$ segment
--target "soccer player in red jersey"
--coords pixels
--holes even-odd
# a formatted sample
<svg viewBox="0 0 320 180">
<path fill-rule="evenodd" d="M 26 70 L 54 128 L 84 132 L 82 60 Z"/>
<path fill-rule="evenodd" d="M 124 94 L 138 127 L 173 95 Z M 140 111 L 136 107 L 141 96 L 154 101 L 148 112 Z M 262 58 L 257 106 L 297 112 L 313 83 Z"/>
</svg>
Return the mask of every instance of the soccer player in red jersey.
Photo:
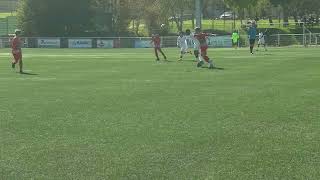
<svg viewBox="0 0 320 180">
<path fill-rule="evenodd" d="M 195 32 L 194 36 L 196 40 L 197 39 L 200 44 L 200 53 L 202 58 L 208 63 L 208 67 L 209 69 L 213 69 L 214 68 L 214 64 L 212 60 L 207 56 L 208 43 L 207 42 L 207 37 L 213 35 L 211 34 L 201 32 L 201 30 L 198 26 L 196 29 L 195 27 Z M 197 67 L 201 67 L 204 63 L 200 57 L 200 60 L 197 65 Z"/>
<path fill-rule="evenodd" d="M 20 33 L 21 35 L 21 30 L 17 29 L 15 31 L 15 35 L 11 42 L 13 58 L 14 58 L 12 64 L 12 68 L 14 69 L 16 64 L 19 63 L 19 72 L 22 73 L 23 73 L 23 66 L 22 57 L 21 44 Z"/>
<path fill-rule="evenodd" d="M 152 38 L 151 43 L 153 43 L 155 52 L 155 55 L 157 59 L 156 58 L 157 63 L 160 59 L 159 60 L 158 50 L 161 53 L 164 58 L 164 60 L 167 60 L 167 58 L 163 51 L 162 52 L 161 45 L 161 39 L 159 34 L 155 34 L 157 35 L 152 35 Z"/>
</svg>

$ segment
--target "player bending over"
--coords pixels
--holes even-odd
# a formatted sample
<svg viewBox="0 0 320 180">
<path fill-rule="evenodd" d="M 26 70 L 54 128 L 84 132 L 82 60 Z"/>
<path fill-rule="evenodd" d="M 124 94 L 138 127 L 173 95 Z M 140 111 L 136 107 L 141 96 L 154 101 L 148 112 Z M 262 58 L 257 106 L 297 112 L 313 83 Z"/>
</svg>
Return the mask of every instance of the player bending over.
<svg viewBox="0 0 320 180">
<path fill-rule="evenodd" d="M 180 32 L 178 37 L 177 40 L 177 46 L 180 47 L 180 56 L 179 61 L 182 61 L 182 59 L 184 55 L 184 54 L 188 53 L 191 54 L 193 53 L 190 51 L 188 51 L 188 46 L 187 41 L 188 37 L 183 34 L 183 32 Z"/>
<path fill-rule="evenodd" d="M 153 43 L 154 47 L 155 54 L 156 58 L 156 61 L 159 62 L 160 60 L 158 53 L 158 51 L 161 53 L 164 58 L 165 62 L 167 59 L 167 58 L 163 51 L 162 52 L 161 45 L 161 39 L 159 34 L 155 34 L 157 35 L 152 35 L 152 38 L 151 43 Z"/>
<path fill-rule="evenodd" d="M 204 59 L 204 61 L 208 63 L 208 67 L 209 69 L 213 69 L 214 68 L 214 64 L 212 59 L 210 59 L 207 55 L 208 44 L 207 43 L 207 38 L 208 36 L 212 36 L 212 34 L 204 33 L 200 30 L 202 29 L 198 27 L 196 29 L 195 27 L 195 32 L 194 36 L 196 40 L 197 39 L 200 45 L 200 53 L 202 58 L 200 58 L 198 63 L 197 66 L 198 67 L 202 67 L 202 66 L 204 63 L 202 59 Z"/>
<path fill-rule="evenodd" d="M 188 37 L 188 39 L 192 41 L 194 45 L 194 55 L 196 59 L 196 60 L 194 61 L 199 62 L 202 60 L 200 54 L 200 45 L 199 41 L 195 38 L 194 34 L 192 34 L 190 29 L 188 29 L 187 28 L 186 33 Z"/>
<path fill-rule="evenodd" d="M 12 68 L 15 69 L 15 66 L 18 62 L 19 64 L 19 72 L 22 73 L 23 73 L 23 63 L 22 58 L 21 41 L 20 37 L 21 31 L 22 30 L 16 29 L 15 31 L 15 35 L 11 42 L 12 52 L 13 58 L 14 58 L 12 62 Z"/>
<path fill-rule="evenodd" d="M 259 38 L 258 43 L 258 47 L 257 51 L 259 51 L 260 46 L 263 46 L 265 50 L 266 51 L 267 51 L 265 39 L 265 36 L 263 32 L 260 32 L 258 36 Z"/>
</svg>

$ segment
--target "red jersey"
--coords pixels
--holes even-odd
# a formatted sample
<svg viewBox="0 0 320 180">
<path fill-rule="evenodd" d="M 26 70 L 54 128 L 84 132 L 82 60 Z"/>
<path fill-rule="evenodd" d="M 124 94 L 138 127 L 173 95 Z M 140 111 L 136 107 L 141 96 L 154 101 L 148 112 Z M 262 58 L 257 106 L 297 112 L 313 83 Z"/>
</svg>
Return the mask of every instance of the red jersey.
<svg viewBox="0 0 320 180">
<path fill-rule="evenodd" d="M 19 37 L 15 36 L 12 40 L 11 44 L 12 50 L 13 51 L 21 51 L 21 41 Z"/>
<path fill-rule="evenodd" d="M 194 36 L 199 42 L 201 47 L 202 46 L 207 46 L 208 45 L 207 42 L 207 36 L 209 36 L 209 34 L 205 33 L 198 33 L 200 34 L 195 34 Z"/>
<path fill-rule="evenodd" d="M 152 42 L 153 42 L 155 47 L 160 47 L 161 43 L 161 38 L 158 36 L 153 36 L 152 38 Z"/>
</svg>

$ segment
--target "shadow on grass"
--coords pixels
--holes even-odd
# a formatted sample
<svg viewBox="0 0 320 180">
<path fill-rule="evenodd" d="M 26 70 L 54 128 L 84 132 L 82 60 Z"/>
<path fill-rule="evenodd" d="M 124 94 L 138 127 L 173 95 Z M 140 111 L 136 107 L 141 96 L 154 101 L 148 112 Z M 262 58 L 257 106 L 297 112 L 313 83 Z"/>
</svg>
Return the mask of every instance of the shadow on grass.
<svg viewBox="0 0 320 180">
<path fill-rule="evenodd" d="M 215 67 L 210 70 L 225 70 L 225 68 L 219 67 Z M 210 69 L 207 67 L 203 67 L 201 68 Z"/>
<path fill-rule="evenodd" d="M 40 74 L 26 72 L 18 72 L 23 75 L 26 75 L 35 76 Z"/>
</svg>

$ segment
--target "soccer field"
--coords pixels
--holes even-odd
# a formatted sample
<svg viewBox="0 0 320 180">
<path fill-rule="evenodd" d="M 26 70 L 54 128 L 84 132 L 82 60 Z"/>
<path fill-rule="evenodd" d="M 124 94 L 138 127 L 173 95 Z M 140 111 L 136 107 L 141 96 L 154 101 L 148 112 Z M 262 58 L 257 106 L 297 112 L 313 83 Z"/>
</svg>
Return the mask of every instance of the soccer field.
<svg viewBox="0 0 320 180">
<path fill-rule="evenodd" d="M 0 179 L 228 179 L 320 179 L 320 54 L 318 48 L 274 48 L 266 52 L 258 52 L 251 56 L 248 49 L 211 49 L 209 55 L 215 58 L 215 62 L 220 69 L 210 70 L 206 68 L 197 69 L 191 55 L 187 56 L 183 62 L 177 62 L 179 49 L 164 49 L 171 61 L 166 63 L 155 63 L 152 49 L 24 49 L 25 70 L 31 75 L 17 73 L 11 69 L 9 49 L 0 49 Z"/>
</svg>

